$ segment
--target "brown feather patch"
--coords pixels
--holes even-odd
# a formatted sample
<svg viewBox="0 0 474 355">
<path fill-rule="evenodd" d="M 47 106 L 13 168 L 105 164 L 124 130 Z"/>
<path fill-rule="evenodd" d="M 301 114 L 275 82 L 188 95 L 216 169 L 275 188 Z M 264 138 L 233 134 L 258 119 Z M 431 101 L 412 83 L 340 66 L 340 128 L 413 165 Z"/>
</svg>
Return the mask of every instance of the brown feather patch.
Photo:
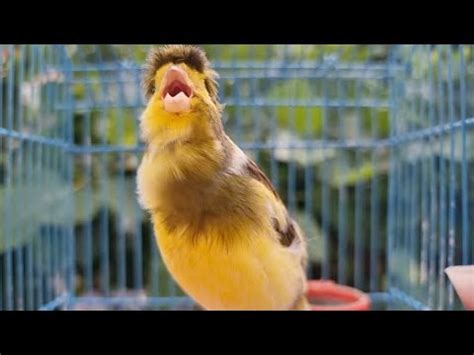
<svg viewBox="0 0 474 355">
<path fill-rule="evenodd" d="M 286 226 L 281 226 L 277 218 L 273 218 L 272 220 L 274 228 L 278 233 L 280 238 L 278 239 L 283 246 L 288 247 L 292 244 L 295 238 L 300 238 L 299 234 L 294 225 L 294 221 L 289 217 L 287 215 L 287 221 Z M 281 199 L 278 194 L 271 182 L 261 169 L 252 160 L 248 159 L 248 161 L 245 167 L 245 171 L 253 178 L 262 183 L 272 192 L 277 199 L 281 201 Z"/>
<path fill-rule="evenodd" d="M 282 228 L 276 218 L 272 218 L 274 229 L 278 232 L 280 237 L 279 241 L 283 246 L 288 247 L 292 244 L 296 237 L 297 238 L 298 238 L 298 234 L 291 219 L 288 219 L 286 229 Z"/>
<path fill-rule="evenodd" d="M 177 64 L 184 63 L 189 67 L 206 75 L 205 84 L 207 90 L 214 101 L 218 103 L 218 89 L 217 80 L 218 76 L 216 72 L 210 68 L 210 64 L 204 51 L 198 47 L 189 45 L 165 45 L 152 50 L 150 52 L 147 59 L 143 81 L 143 85 L 146 98 L 148 99 L 155 93 L 155 77 L 156 71 L 164 65 L 171 63 Z"/>
<path fill-rule="evenodd" d="M 249 159 L 245 168 L 249 175 L 258 181 L 264 184 L 274 195 L 277 199 L 281 199 L 280 198 L 276 190 L 269 179 L 267 177 L 261 170 L 253 161 Z"/>
</svg>

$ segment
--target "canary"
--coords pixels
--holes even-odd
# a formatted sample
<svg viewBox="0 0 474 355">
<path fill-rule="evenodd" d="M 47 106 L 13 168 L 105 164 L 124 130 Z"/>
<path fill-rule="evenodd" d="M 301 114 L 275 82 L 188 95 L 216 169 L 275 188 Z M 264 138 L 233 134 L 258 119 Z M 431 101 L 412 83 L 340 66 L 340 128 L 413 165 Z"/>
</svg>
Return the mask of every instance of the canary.
<svg viewBox="0 0 474 355">
<path fill-rule="evenodd" d="M 168 271 L 184 291 L 206 310 L 309 310 L 306 296 L 306 280 L 305 271 L 307 260 L 306 239 L 298 225 L 289 215 L 275 188 L 258 166 L 226 135 L 221 118 L 223 108 L 218 99 L 218 74 L 212 69 L 204 51 L 196 46 L 173 45 L 160 47 L 149 52 L 143 83 L 147 104 L 140 120 L 140 133 L 146 148 L 137 173 L 137 192 L 140 205 L 150 213 L 158 247 Z"/>
</svg>

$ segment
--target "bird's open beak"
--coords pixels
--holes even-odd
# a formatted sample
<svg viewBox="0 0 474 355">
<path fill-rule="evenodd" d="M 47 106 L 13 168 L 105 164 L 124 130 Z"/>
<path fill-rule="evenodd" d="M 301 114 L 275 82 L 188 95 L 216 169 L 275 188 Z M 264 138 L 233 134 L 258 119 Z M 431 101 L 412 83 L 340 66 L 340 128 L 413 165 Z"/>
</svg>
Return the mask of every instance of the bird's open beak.
<svg viewBox="0 0 474 355">
<path fill-rule="evenodd" d="M 165 110 L 172 113 L 177 113 L 189 111 L 191 107 L 191 99 L 193 94 L 193 90 L 191 82 L 186 72 L 178 66 L 174 65 L 169 68 L 164 77 L 162 84 L 162 91 L 161 95 Z"/>
</svg>

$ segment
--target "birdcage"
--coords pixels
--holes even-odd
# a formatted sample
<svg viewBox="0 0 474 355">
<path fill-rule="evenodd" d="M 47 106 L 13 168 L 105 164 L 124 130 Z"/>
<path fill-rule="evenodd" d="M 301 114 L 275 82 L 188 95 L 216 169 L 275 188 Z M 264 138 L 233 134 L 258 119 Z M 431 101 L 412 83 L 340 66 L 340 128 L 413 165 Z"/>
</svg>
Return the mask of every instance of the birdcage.
<svg viewBox="0 0 474 355">
<path fill-rule="evenodd" d="M 474 130 L 474 55 L 472 46 L 272 45 L 203 45 L 215 69 L 220 73 L 220 99 L 226 105 L 222 120 L 229 135 L 265 171 L 308 238 L 309 257 L 308 276 L 312 279 L 327 279 L 362 290 L 370 295 L 373 309 L 458 309 L 462 307 L 444 271 L 447 266 L 474 264 Z M 143 150 L 137 125 L 145 103 L 140 83 L 143 64 L 150 46 L 100 45 L 1 45 L 0 56 L 0 309 L 195 309 L 194 301 L 183 293 L 168 274 L 157 249 L 149 217 L 137 204 L 135 175 Z"/>
</svg>

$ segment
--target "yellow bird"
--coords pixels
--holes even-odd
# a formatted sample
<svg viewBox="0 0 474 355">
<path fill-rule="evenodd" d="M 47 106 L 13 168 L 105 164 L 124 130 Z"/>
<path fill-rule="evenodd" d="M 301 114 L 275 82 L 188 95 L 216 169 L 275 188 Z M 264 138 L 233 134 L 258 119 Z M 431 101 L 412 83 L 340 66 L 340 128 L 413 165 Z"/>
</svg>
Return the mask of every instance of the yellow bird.
<svg viewBox="0 0 474 355">
<path fill-rule="evenodd" d="M 222 107 L 218 100 L 217 73 L 212 69 L 204 52 L 199 47 L 174 45 L 161 47 L 150 52 L 143 84 L 148 102 L 140 120 L 141 135 L 146 147 L 137 175 L 137 190 L 140 203 L 151 214 L 158 246 L 166 267 L 182 289 L 204 308 L 210 310 L 304 310 L 310 308 L 305 296 L 306 288 L 305 268 L 307 261 L 306 240 L 300 228 L 290 217 L 280 197 L 266 176 L 225 133 L 221 119 Z"/>
</svg>

